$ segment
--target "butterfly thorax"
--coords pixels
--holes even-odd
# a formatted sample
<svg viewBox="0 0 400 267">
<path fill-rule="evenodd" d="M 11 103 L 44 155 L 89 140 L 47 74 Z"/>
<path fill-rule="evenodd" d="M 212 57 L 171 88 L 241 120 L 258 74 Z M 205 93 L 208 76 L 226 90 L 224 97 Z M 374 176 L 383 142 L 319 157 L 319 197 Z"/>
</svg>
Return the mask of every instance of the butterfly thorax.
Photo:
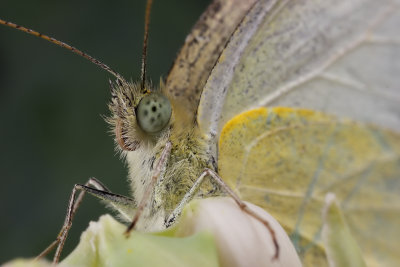
<svg viewBox="0 0 400 267">
<path fill-rule="evenodd" d="M 214 169 L 212 157 L 207 152 L 206 145 L 195 123 L 183 126 L 175 123 L 173 112 L 168 126 L 163 130 L 155 134 L 146 134 L 140 127 L 137 121 L 137 107 L 145 92 L 141 90 L 139 84 L 119 84 L 113 89 L 110 107 L 113 116 L 108 119 L 116 135 L 117 148 L 122 149 L 121 155 L 126 159 L 129 170 L 129 179 L 133 198 L 138 204 L 143 197 L 151 181 L 154 170 L 159 162 L 160 156 L 167 142 L 171 142 L 172 146 L 170 154 L 142 216 L 137 225 L 137 229 L 147 231 L 163 229 L 165 220 L 181 201 L 184 196 L 190 189 L 203 171 L 207 168 Z M 220 195 L 220 190 L 217 185 L 206 179 L 194 197 L 204 197 Z"/>
</svg>

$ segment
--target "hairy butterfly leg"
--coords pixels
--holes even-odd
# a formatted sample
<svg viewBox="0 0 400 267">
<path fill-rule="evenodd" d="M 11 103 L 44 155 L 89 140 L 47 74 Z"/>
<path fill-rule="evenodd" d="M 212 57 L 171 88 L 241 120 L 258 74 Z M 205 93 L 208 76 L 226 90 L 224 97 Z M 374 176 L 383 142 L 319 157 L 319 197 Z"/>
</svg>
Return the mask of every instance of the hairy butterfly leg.
<svg viewBox="0 0 400 267">
<path fill-rule="evenodd" d="M 216 172 L 210 169 L 205 169 L 198 178 L 195 182 L 191 188 L 185 195 L 181 201 L 165 222 L 165 226 L 167 227 L 171 226 L 174 222 L 180 215 L 184 207 L 195 195 L 195 194 L 200 187 L 206 176 L 210 177 L 220 185 L 223 190 L 231 197 L 234 199 L 234 200 L 242 210 L 254 218 L 262 223 L 268 230 L 270 232 L 275 249 L 275 254 L 273 258 L 276 259 L 279 257 L 279 245 L 276 238 L 276 233 L 272 228 L 269 222 L 260 216 L 250 208 L 245 202 L 241 200 L 239 196 L 228 186 Z"/>
<path fill-rule="evenodd" d="M 72 221 L 74 217 L 76 212 L 80 205 L 86 192 L 99 198 L 107 202 L 119 212 L 123 216 L 127 216 L 126 213 L 129 207 L 131 209 L 136 205 L 133 199 L 123 196 L 115 194 L 110 192 L 110 190 L 99 181 L 95 178 L 91 178 L 84 184 L 86 185 L 75 184 L 72 191 L 69 201 L 67 212 L 64 223 L 56 239 L 41 253 L 35 258 L 38 259 L 46 255 L 57 245 L 57 249 L 53 259 L 53 263 L 58 263 L 60 258 L 61 253 L 68 234 L 68 232 L 72 225 Z M 76 194 L 79 189 L 81 191 L 76 198 Z"/>
<path fill-rule="evenodd" d="M 171 150 L 172 146 L 170 142 L 167 142 L 162 152 L 158 162 L 153 172 L 151 180 L 143 195 L 143 196 L 137 207 L 137 209 L 135 215 L 132 220 L 125 233 L 128 237 L 130 232 L 133 229 L 140 218 L 143 212 L 144 208 L 145 208 L 158 180 L 158 179 L 166 167 Z"/>
</svg>

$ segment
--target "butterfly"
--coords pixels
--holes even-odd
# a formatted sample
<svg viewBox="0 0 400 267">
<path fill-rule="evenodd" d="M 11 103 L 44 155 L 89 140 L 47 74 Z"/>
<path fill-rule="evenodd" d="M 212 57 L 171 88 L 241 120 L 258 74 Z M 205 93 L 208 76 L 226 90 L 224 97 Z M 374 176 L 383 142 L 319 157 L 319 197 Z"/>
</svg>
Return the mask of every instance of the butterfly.
<svg viewBox="0 0 400 267">
<path fill-rule="evenodd" d="M 364 71 L 370 75 L 372 70 L 359 68 L 349 68 L 346 55 L 360 47 L 364 48 L 370 45 L 396 46 L 396 41 L 381 33 L 393 31 L 392 18 L 396 19 L 396 6 L 390 1 L 383 4 L 370 1 L 355 1 L 350 4 L 343 2 L 337 4 L 313 1 L 260 1 L 245 18 L 237 32 L 233 35 L 229 44 L 219 59 L 202 92 L 197 117 L 199 128 L 206 136 L 206 152 L 216 161 L 222 172 L 222 163 L 228 158 L 221 147 L 217 156 L 217 144 L 222 130 L 225 140 L 235 140 L 233 148 L 240 148 L 239 135 L 235 136 L 234 131 L 241 123 L 245 118 L 235 122 L 235 116 L 241 111 L 249 110 L 264 105 L 277 106 L 306 107 L 365 122 L 373 123 L 396 131 L 398 127 L 398 114 L 396 96 L 395 81 L 383 79 L 389 91 L 368 93 L 349 95 L 348 91 L 338 95 L 338 91 L 350 88 L 358 90 L 363 90 L 363 80 L 372 75 L 363 76 Z M 248 113 L 246 126 L 259 120 L 273 124 L 284 123 L 278 127 L 286 127 L 298 118 L 298 122 L 292 127 L 297 128 L 308 124 L 312 126 L 315 118 L 307 113 L 293 110 L 278 109 L 262 113 Z M 300 212 L 308 203 L 303 200 L 304 205 L 296 212 L 291 211 L 291 224 L 303 224 L 302 218 L 313 218 Z M 122 136 L 123 142 L 130 149 L 143 145 L 130 136 Z M 246 197 L 260 205 L 271 202 L 271 196 L 264 193 L 263 198 L 256 200 L 253 192 Z M 344 128 L 352 124 L 331 118 L 317 122 L 327 126 L 335 123 Z M 301 195 L 306 201 L 314 192 L 312 187 L 305 185 Z M 388 138 L 385 133 L 383 140 L 395 140 L 388 145 L 397 153 L 395 148 L 399 137 Z M 310 236 L 304 236 L 312 241 L 318 236 L 318 225 L 308 224 L 315 228 Z M 292 228 L 296 239 L 306 231 L 296 225 Z M 186 103 L 190 98 L 185 97 L 177 101 L 181 104 L 178 109 L 194 106 Z M 244 195 L 239 178 L 232 178 L 234 187 Z M 325 83 L 339 85 L 335 90 L 318 91 L 319 88 L 330 88 Z M 243 160 L 238 162 L 246 167 L 258 162 L 256 158 L 243 165 Z M 117 98 L 127 101 L 134 99 L 121 93 Z M 230 129 L 224 131 L 227 122 L 233 118 Z M 359 60 L 360 55 L 351 54 L 351 60 Z M 247 176 L 253 184 L 257 181 L 251 180 L 254 174 L 250 172 Z M 113 121 L 116 128 L 123 128 L 118 121 Z M 290 140 L 297 136 L 295 132 L 286 137 Z M 397 189 L 398 180 L 395 176 L 392 182 Z M 250 129 L 250 139 L 258 136 Z M 264 182 L 257 187 L 266 190 Z M 376 132 L 380 135 L 386 131 L 378 129 Z M 173 198 L 168 198 L 160 202 L 167 203 Z M 301 155 L 310 156 L 305 149 Z M 277 209 L 281 208 L 283 202 L 278 202 Z M 381 98 L 389 99 L 381 105 Z M 184 123 L 188 118 L 184 115 L 181 119 Z M 387 71 L 396 71 L 395 65 Z M 272 140 L 272 145 L 276 144 L 280 140 Z M 308 90 L 299 88 L 304 84 Z M 359 154 L 350 152 L 350 157 Z M 270 162 L 261 161 L 264 166 Z M 351 70 L 343 73 L 343 65 L 345 70 Z M 304 255 L 307 261 L 307 250 Z M 261 129 L 260 124 L 255 129 Z M 340 129 L 339 134 L 345 134 Z M 266 114 L 273 114 L 269 118 Z"/>
</svg>

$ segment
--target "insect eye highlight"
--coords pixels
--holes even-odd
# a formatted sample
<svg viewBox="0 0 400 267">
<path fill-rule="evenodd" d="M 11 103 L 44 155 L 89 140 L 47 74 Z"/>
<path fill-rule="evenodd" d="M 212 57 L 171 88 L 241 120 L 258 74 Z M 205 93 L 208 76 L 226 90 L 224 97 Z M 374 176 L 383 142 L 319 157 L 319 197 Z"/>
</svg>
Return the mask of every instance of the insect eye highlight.
<svg viewBox="0 0 400 267">
<path fill-rule="evenodd" d="M 142 98 L 137 107 L 137 121 L 142 130 L 148 133 L 156 133 L 161 131 L 168 123 L 170 119 L 171 115 L 171 106 L 169 100 L 164 96 L 158 93 L 152 93 Z"/>
</svg>

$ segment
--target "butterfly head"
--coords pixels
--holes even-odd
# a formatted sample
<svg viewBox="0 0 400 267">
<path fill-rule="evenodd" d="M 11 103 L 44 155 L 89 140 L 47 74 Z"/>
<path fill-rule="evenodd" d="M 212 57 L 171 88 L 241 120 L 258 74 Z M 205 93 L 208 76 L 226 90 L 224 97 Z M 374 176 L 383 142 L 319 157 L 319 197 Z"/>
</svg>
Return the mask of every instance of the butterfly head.
<svg viewBox="0 0 400 267">
<path fill-rule="evenodd" d="M 112 84 L 112 99 L 109 105 L 111 113 L 111 117 L 107 119 L 112 127 L 116 142 L 119 148 L 126 151 L 133 151 L 140 147 L 143 142 L 156 142 L 159 137 L 166 134 L 170 128 L 172 111 L 171 104 L 167 97 L 162 94 L 160 89 L 154 88 L 150 83 L 146 83 L 143 89 L 140 83 L 117 82 L 116 84 Z M 164 85 L 161 82 L 161 87 Z"/>
</svg>

